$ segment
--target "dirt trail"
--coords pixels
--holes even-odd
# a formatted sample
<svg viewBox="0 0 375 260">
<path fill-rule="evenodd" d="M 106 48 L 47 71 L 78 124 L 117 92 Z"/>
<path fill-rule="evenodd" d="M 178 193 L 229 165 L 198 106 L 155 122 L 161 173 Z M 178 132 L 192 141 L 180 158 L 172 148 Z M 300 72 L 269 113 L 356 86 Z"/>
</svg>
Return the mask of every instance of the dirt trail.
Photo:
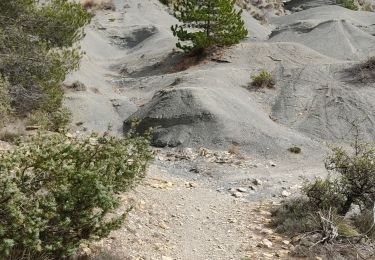
<svg viewBox="0 0 375 260">
<path fill-rule="evenodd" d="M 269 227 L 271 215 L 270 211 L 280 199 L 280 187 L 285 181 L 276 182 L 269 173 L 267 165 L 257 162 L 250 175 L 244 176 L 242 172 L 249 167 L 247 159 L 240 162 L 230 159 L 225 163 L 211 162 L 204 158 L 167 160 L 158 157 L 149 170 L 148 176 L 142 185 L 129 195 L 124 196 L 124 205 L 135 205 L 129 216 L 127 223 L 123 228 L 113 233 L 110 238 L 102 241 L 94 248 L 94 252 L 101 252 L 97 259 L 129 259 L 166 260 L 177 259 L 184 260 L 265 259 L 292 259 L 287 255 L 293 247 L 287 238 L 277 234 Z M 283 169 L 279 169 L 278 178 L 287 172 Z M 221 186 L 226 182 L 229 186 Z"/>
</svg>

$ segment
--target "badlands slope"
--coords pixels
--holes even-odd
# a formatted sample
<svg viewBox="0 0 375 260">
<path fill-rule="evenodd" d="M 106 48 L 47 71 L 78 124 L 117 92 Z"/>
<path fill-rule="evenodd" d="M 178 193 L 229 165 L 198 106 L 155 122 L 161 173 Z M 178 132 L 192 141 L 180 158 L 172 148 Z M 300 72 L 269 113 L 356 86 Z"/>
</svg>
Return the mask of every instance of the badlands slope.
<svg viewBox="0 0 375 260">
<path fill-rule="evenodd" d="M 116 0 L 117 11 L 98 11 L 81 46 L 86 53 L 80 70 L 70 76 L 68 83 L 78 80 L 86 85 L 86 91 L 71 91 L 67 93 L 66 105 L 74 111 L 74 122 L 80 125 L 77 129 L 105 131 L 110 124 L 113 132 L 120 134 L 128 129 L 131 118 L 136 117 L 140 120 L 139 130 L 144 131 L 150 127 L 154 127 L 153 145 L 161 147 L 205 147 L 226 150 L 233 144 L 239 145 L 244 152 L 261 155 L 285 156 L 287 149 L 293 146 L 301 146 L 308 156 L 321 156 L 322 142 L 347 142 L 353 135 L 353 124 L 359 124 L 364 138 L 373 140 L 375 136 L 375 89 L 373 80 L 362 81 L 357 78 L 355 66 L 375 54 L 375 14 L 368 12 L 356 12 L 321 1 L 313 8 L 282 17 L 272 17 L 267 25 L 263 25 L 244 12 L 244 19 L 250 35 L 240 44 L 224 50 L 214 58 L 227 61 L 224 63 L 209 59 L 186 70 L 180 71 L 183 62 L 182 55 L 174 49 L 175 40 L 169 28 L 176 20 L 158 0 Z M 276 75 L 277 83 L 275 89 L 256 90 L 250 86 L 250 76 L 264 68 Z"/>
</svg>

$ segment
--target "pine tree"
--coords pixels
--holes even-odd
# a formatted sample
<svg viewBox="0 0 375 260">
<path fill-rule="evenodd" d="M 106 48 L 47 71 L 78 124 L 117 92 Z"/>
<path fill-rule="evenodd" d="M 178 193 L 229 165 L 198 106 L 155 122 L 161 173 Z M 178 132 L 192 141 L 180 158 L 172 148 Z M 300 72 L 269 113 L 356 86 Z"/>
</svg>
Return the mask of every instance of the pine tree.
<svg viewBox="0 0 375 260">
<path fill-rule="evenodd" d="M 179 41 L 176 46 L 186 52 L 201 51 L 205 49 L 216 45 L 223 46 L 239 43 L 239 41 L 247 36 L 248 32 L 245 27 L 241 15 L 242 11 L 236 11 L 234 7 L 235 5 L 235 0 L 179 0 L 174 6 L 174 16 L 183 24 L 179 25 L 175 25 L 171 27 L 174 36 L 178 37 Z"/>
</svg>

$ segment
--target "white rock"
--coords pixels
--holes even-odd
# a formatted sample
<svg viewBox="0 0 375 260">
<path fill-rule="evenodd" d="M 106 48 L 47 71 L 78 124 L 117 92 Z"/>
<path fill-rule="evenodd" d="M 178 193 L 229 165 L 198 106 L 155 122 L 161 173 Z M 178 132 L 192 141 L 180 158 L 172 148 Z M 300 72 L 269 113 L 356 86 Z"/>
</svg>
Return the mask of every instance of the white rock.
<svg viewBox="0 0 375 260">
<path fill-rule="evenodd" d="M 283 190 L 281 194 L 283 197 L 288 197 L 292 194 L 286 190 Z"/>
<path fill-rule="evenodd" d="M 240 192 L 236 192 L 231 195 L 237 198 L 239 198 L 243 196 L 244 195 Z"/>
<path fill-rule="evenodd" d="M 262 245 L 267 248 L 272 248 L 273 245 L 272 242 L 267 239 L 263 239 L 262 241 Z"/>
<path fill-rule="evenodd" d="M 240 192 L 247 192 L 247 189 L 245 188 L 241 187 L 236 189 Z"/>
</svg>

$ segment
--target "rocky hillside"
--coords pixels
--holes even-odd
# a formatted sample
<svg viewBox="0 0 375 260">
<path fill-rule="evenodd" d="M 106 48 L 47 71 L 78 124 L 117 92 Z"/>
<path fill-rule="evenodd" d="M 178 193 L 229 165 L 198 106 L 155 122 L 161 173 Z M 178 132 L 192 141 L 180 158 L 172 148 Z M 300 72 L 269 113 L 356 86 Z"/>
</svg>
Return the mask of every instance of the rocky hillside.
<svg viewBox="0 0 375 260">
<path fill-rule="evenodd" d="M 374 139 L 374 110 L 375 100 L 374 79 L 370 78 L 364 82 L 359 77 L 360 64 L 375 53 L 375 14 L 370 12 L 354 11 L 322 1 L 316 1 L 313 8 L 283 16 L 270 16 L 269 24 L 262 24 L 247 13 L 243 14 L 250 36 L 239 45 L 221 51 L 211 58 L 199 63 L 185 59 L 174 49 L 175 41 L 169 27 L 177 22 L 167 7 L 156 0 L 116 0 L 116 11 L 98 11 L 82 44 L 86 53 L 80 71 L 71 76 L 68 82 L 80 81 L 86 88 L 71 90 L 67 93 L 66 104 L 74 110 L 75 121 L 81 128 L 104 131 L 110 124 L 115 132 L 120 133 L 127 128 L 132 117 L 140 118 L 139 130 L 156 127 L 153 144 L 162 147 L 196 147 L 203 146 L 226 150 L 232 144 L 238 144 L 245 152 L 280 155 L 292 146 L 299 146 L 311 151 L 319 151 L 321 141 L 348 141 L 354 123 L 360 124 L 364 138 Z M 250 77 L 262 69 L 266 69 L 276 76 L 276 85 L 274 89 L 256 90 L 250 86 Z"/>
<path fill-rule="evenodd" d="M 98 244 L 98 259 L 277 259 L 293 259 L 288 254 L 295 248 L 288 239 L 275 234 L 266 226 L 270 219 L 270 207 L 287 197 L 297 194 L 303 179 L 326 175 L 321 159 L 326 158 L 327 144 L 349 144 L 358 130 L 361 138 L 373 141 L 375 137 L 375 77 L 373 73 L 375 49 L 375 12 L 349 10 L 331 1 L 310 1 L 292 0 L 282 5 L 269 5 L 267 1 L 239 1 L 242 7 L 251 10 L 242 14 L 249 34 L 240 44 L 220 50 L 203 60 L 185 56 L 175 48 L 176 41 L 169 27 L 177 22 L 169 8 L 157 0 L 115 0 L 115 10 L 97 10 L 81 45 L 85 53 L 80 70 L 70 76 L 66 83 L 67 88 L 65 104 L 73 111 L 75 129 L 81 131 L 106 131 L 110 125 L 112 133 L 120 135 L 127 131 L 133 118 L 139 118 L 139 133 L 154 127 L 152 142 L 154 146 L 174 149 L 160 149 L 145 183 L 138 188 L 135 194 L 124 196 L 124 201 L 133 201 L 136 205 L 126 226 Z M 275 87 L 259 89 L 253 86 L 251 77 L 263 70 L 269 71 L 275 78 Z M 262 17 L 252 17 L 251 9 L 261 11 Z M 290 153 L 290 147 L 302 148 L 299 154 Z"/>
</svg>

